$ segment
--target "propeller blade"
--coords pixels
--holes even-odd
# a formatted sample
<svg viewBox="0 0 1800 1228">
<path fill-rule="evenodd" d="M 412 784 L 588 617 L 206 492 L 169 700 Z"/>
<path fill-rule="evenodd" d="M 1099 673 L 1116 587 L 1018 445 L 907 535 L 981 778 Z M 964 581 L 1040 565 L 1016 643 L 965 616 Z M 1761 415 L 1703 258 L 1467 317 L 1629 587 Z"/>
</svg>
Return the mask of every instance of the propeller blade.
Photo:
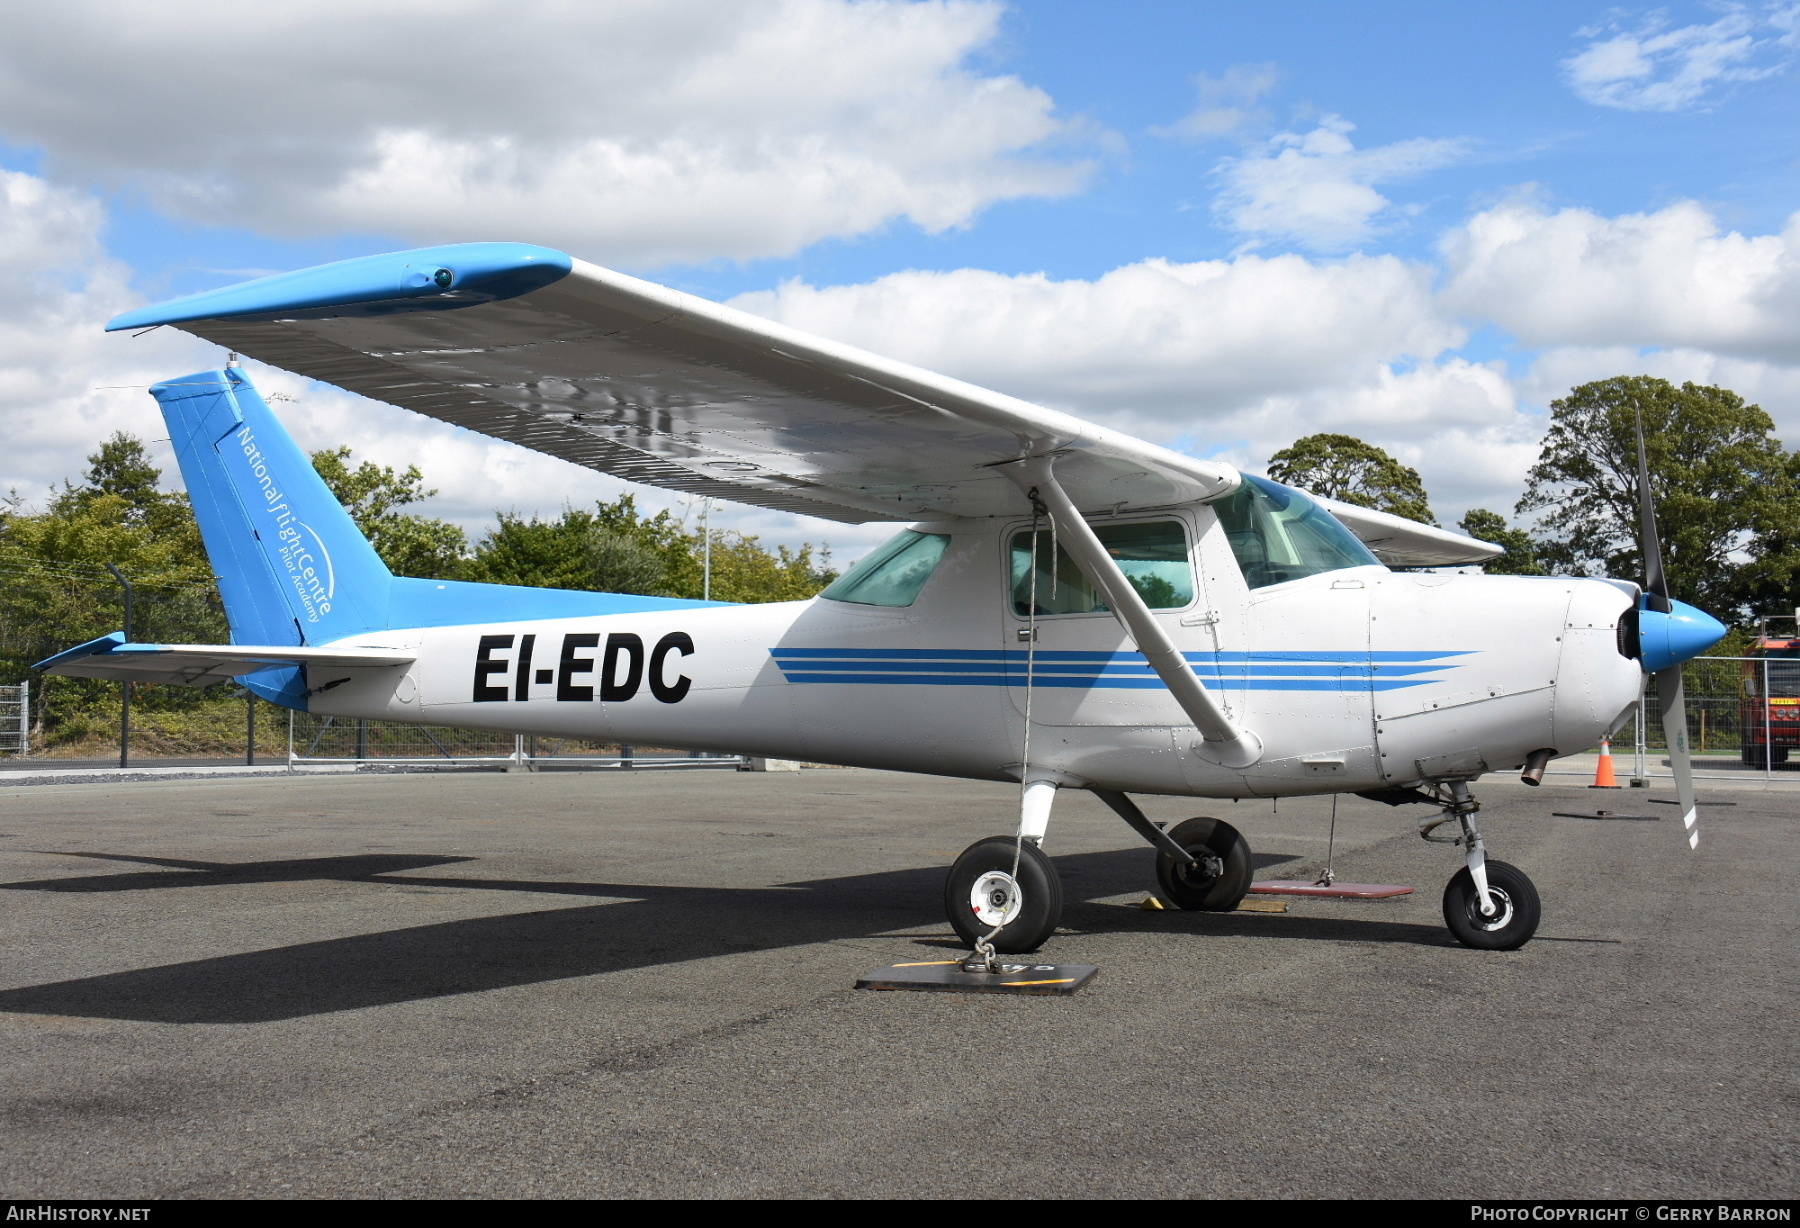
<svg viewBox="0 0 1800 1228">
<path fill-rule="evenodd" d="M 1656 673 L 1659 708 L 1676 786 L 1678 808 L 1681 814 L 1691 848 L 1697 848 L 1698 838 L 1697 817 L 1683 688 L 1681 663 Z"/>
<path fill-rule="evenodd" d="M 1638 488 L 1642 551 L 1645 571 L 1644 590 L 1653 596 L 1650 608 L 1666 613 L 1670 610 L 1668 586 L 1664 570 L 1651 489 L 1641 409 L 1634 409 L 1636 425 L 1636 444 L 1638 464 Z"/>
</svg>

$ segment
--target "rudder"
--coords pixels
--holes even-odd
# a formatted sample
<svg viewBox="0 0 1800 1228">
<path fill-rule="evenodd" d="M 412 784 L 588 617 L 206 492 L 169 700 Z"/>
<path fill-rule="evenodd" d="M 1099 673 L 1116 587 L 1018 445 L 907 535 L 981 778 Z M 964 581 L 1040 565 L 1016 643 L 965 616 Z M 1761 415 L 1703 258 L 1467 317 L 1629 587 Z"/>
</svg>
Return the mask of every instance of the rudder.
<svg viewBox="0 0 1800 1228">
<path fill-rule="evenodd" d="M 162 410 L 225 606 L 233 643 L 317 645 L 385 626 L 393 575 L 245 376 L 234 367 L 182 377 L 150 388 Z"/>
</svg>

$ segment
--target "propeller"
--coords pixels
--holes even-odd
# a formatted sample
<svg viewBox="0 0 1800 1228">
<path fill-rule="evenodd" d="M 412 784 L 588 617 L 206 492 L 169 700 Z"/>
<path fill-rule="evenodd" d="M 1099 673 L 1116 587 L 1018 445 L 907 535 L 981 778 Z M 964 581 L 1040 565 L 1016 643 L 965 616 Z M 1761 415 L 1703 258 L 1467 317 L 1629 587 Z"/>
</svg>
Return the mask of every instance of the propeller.
<svg viewBox="0 0 1800 1228">
<path fill-rule="evenodd" d="M 1638 620 L 1639 657 L 1642 667 L 1656 678 L 1659 708 L 1677 791 L 1677 800 L 1691 848 L 1697 848 L 1699 835 L 1683 688 L 1683 662 L 1718 640 L 1725 632 L 1724 626 L 1699 610 L 1670 598 L 1651 492 L 1641 408 L 1635 411 L 1641 536 L 1645 576 Z"/>
</svg>

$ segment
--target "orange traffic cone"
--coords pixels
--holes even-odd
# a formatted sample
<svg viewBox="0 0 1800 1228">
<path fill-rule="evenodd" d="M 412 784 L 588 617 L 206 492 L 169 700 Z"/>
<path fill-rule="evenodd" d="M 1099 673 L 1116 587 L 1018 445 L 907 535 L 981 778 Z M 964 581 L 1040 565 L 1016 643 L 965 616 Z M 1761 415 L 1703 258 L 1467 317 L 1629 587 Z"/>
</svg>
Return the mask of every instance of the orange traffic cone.
<svg viewBox="0 0 1800 1228">
<path fill-rule="evenodd" d="M 1617 789 L 1621 787 L 1617 782 L 1611 757 L 1609 740 L 1602 740 L 1595 779 L 1590 788 Z"/>
</svg>

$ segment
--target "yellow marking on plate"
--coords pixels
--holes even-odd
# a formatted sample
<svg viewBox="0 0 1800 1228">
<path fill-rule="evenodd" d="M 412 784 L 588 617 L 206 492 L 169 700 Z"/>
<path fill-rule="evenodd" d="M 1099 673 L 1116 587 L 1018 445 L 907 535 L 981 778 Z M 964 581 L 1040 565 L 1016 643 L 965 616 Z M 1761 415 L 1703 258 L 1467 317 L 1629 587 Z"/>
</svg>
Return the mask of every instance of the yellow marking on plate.
<svg viewBox="0 0 1800 1228">
<path fill-rule="evenodd" d="M 1002 982 L 1004 986 L 1027 986 L 1071 983 L 1076 978 L 1071 978 L 1050 979 L 1042 980 Z"/>
<path fill-rule="evenodd" d="M 926 961 L 906 963 L 899 963 L 891 966 L 898 968 L 930 966 L 941 966 L 961 963 L 961 960 L 946 960 L 942 961 Z"/>
</svg>

